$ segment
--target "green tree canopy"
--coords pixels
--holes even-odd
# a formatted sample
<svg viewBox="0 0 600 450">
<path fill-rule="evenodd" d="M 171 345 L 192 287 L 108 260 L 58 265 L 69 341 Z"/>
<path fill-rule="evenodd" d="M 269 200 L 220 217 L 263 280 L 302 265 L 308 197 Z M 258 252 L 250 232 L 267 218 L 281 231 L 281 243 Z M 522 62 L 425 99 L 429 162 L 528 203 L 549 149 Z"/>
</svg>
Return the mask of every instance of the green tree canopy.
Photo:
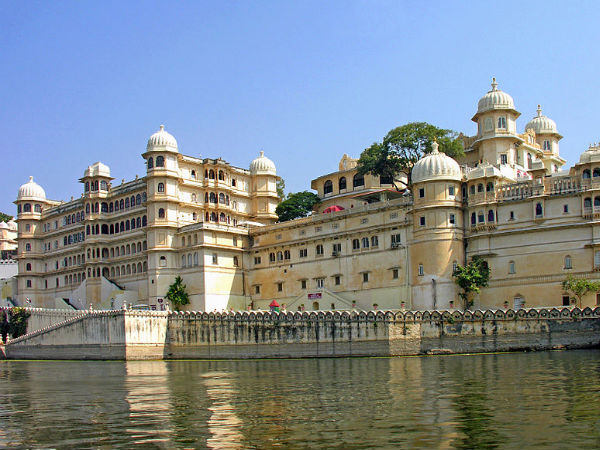
<svg viewBox="0 0 600 450">
<path fill-rule="evenodd" d="M 181 306 L 189 304 L 189 298 L 188 294 L 186 290 L 186 286 L 183 282 L 181 276 L 176 276 L 174 283 L 170 285 L 167 293 L 166 297 L 171 303 L 176 310 L 179 310 Z"/>
<path fill-rule="evenodd" d="M 592 281 L 585 279 L 576 278 L 569 274 L 566 279 L 562 283 L 562 288 L 566 291 L 571 293 L 577 297 L 578 305 L 581 309 L 582 305 L 582 297 L 590 292 L 600 292 L 600 281 Z"/>
<path fill-rule="evenodd" d="M 281 202 L 285 199 L 285 191 L 284 193 L 285 186 L 285 182 L 283 178 L 279 178 L 276 183 L 276 188 L 277 194 Z"/>
<path fill-rule="evenodd" d="M 279 221 L 282 222 L 308 216 L 312 211 L 314 206 L 318 204 L 320 201 L 319 197 L 314 193 L 306 191 L 288 194 L 287 199 L 281 202 L 276 208 L 276 212 L 279 217 Z"/>
<path fill-rule="evenodd" d="M 478 256 L 474 256 L 471 261 L 465 267 L 458 265 L 453 274 L 456 283 L 462 290 L 459 295 L 463 301 L 465 310 L 472 306 L 473 302 L 469 297 L 471 293 L 478 293 L 481 287 L 485 287 L 488 285 L 490 274 L 490 270 L 487 261 Z"/>
<path fill-rule="evenodd" d="M 0 222 L 7 222 L 11 220 L 14 217 L 7 214 L 0 212 Z"/>
<path fill-rule="evenodd" d="M 394 182 L 394 186 L 399 190 L 398 182 L 403 188 L 411 185 L 411 171 L 415 163 L 426 154 L 432 152 L 432 142 L 437 141 L 439 145 L 439 150 L 454 158 L 464 155 L 463 145 L 457 133 L 451 130 L 439 128 L 425 122 L 412 122 L 390 130 L 381 143 L 376 142 L 362 152 L 357 167 L 359 173 L 377 175 L 381 177 L 390 177 Z M 409 182 L 405 183 L 402 179 L 403 174 Z"/>
</svg>

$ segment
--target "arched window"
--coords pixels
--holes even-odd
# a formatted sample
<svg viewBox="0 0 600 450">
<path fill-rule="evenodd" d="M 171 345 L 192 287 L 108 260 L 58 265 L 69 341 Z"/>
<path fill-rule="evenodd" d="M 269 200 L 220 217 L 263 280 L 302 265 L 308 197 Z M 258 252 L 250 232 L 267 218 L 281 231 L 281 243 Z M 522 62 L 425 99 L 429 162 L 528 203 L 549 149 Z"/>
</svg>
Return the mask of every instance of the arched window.
<svg viewBox="0 0 600 450">
<path fill-rule="evenodd" d="M 208 178 L 208 170 L 205 170 L 204 178 Z"/>
<path fill-rule="evenodd" d="M 125 223 L 125 231 L 129 231 L 130 229 L 130 224 L 129 220 L 126 220 Z"/>
<path fill-rule="evenodd" d="M 353 180 L 353 186 L 354 188 L 362 186 L 364 186 L 364 176 L 358 173 L 354 175 Z"/>
<path fill-rule="evenodd" d="M 220 222 L 225 223 L 226 223 L 227 219 L 225 214 L 224 213 L 220 213 L 219 220 Z"/>
<path fill-rule="evenodd" d="M 104 180 L 103 179 L 100 183 L 100 189 L 105 191 L 108 190 L 108 185 L 106 181 Z"/>
<path fill-rule="evenodd" d="M 193 256 L 193 260 L 194 266 L 198 266 L 199 263 L 198 254 L 196 251 Z"/>
<path fill-rule="evenodd" d="M 600 177 L 600 168 L 594 168 L 593 171 L 593 176 L 594 178 L 599 177 Z"/>
<path fill-rule="evenodd" d="M 213 222 L 217 222 L 218 220 L 217 214 L 216 212 L 212 212 L 210 217 L 210 221 Z"/>
<path fill-rule="evenodd" d="M 131 224 L 131 228 L 132 230 L 135 229 L 136 225 L 135 219 L 132 218 L 130 222 Z"/>
<path fill-rule="evenodd" d="M 210 195 L 210 202 L 213 203 L 217 203 L 217 197 L 215 193 L 211 192 Z"/>
<path fill-rule="evenodd" d="M 31 252 L 31 245 L 30 243 L 26 243 L 25 247 L 25 251 L 29 252 L 30 250 Z"/>
<path fill-rule="evenodd" d="M 144 192 L 140 195 L 142 195 L 142 202 L 146 202 L 147 198 L 146 192 Z"/>
<path fill-rule="evenodd" d="M 225 179 L 224 173 L 221 169 L 218 174 L 218 179 L 222 181 L 226 180 Z"/>
<path fill-rule="evenodd" d="M 600 197 L 595 197 L 594 200 L 594 207 L 600 207 Z"/>
<path fill-rule="evenodd" d="M 592 202 L 591 198 L 585 198 L 584 201 L 584 208 L 591 208 L 592 206 Z"/>
<path fill-rule="evenodd" d="M 544 215 L 543 214 L 543 209 L 541 203 L 537 203 L 535 209 L 535 211 L 536 217 Z"/>
<path fill-rule="evenodd" d="M 483 223 L 485 220 L 485 216 L 483 211 L 479 211 L 478 214 L 478 221 L 479 223 Z"/>
<path fill-rule="evenodd" d="M 86 204 L 86 213 L 89 214 L 90 212 L 90 204 Z"/>
<path fill-rule="evenodd" d="M 493 192 L 494 190 L 494 184 L 492 182 L 488 182 L 486 186 L 486 191 L 489 192 Z"/>
<path fill-rule="evenodd" d="M 108 204 L 106 202 L 102 202 L 101 207 L 101 212 L 106 213 L 108 212 Z"/>
<path fill-rule="evenodd" d="M 144 215 L 142 218 L 142 227 L 148 226 L 147 225 L 147 216 Z"/>
<path fill-rule="evenodd" d="M 215 174 L 214 170 L 210 169 L 212 170 L 209 170 L 209 179 L 215 179 Z"/>
<path fill-rule="evenodd" d="M 158 212 L 158 216 L 160 219 L 164 219 L 165 217 L 165 210 L 162 208 L 160 208 Z"/>
<path fill-rule="evenodd" d="M 162 156 L 157 156 L 156 159 L 156 167 L 164 167 L 164 157 Z"/>
<path fill-rule="evenodd" d="M 341 177 L 339 180 L 339 190 L 342 190 L 346 189 L 346 179 L 345 177 Z"/>
<path fill-rule="evenodd" d="M 26 271 L 31 271 L 31 263 L 27 263 L 26 266 Z"/>
<path fill-rule="evenodd" d="M 271 262 L 275 262 L 275 253 L 271 252 L 269 255 L 269 261 Z"/>
<path fill-rule="evenodd" d="M 323 255 L 324 251 L 323 246 L 322 244 L 318 244 L 316 247 L 316 256 Z"/>
<path fill-rule="evenodd" d="M 131 208 L 132 207 L 136 206 L 135 205 L 135 196 L 131 196 L 130 201 Z"/>
<path fill-rule="evenodd" d="M 114 234 L 114 226 L 115 225 L 111 224 L 109 230 L 109 234 L 112 234 L 110 235 Z"/>
<path fill-rule="evenodd" d="M 125 225 L 123 221 L 121 222 L 120 223 L 120 232 L 124 232 L 125 230 Z"/>
<path fill-rule="evenodd" d="M 493 210 L 489 210 L 488 213 L 488 222 L 494 222 L 494 218 L 495 218 L 494 212 Z"/>
<path fill-rule="evenodd" d="M 582 177 L 583 175 L 583 179 L 587 179 L 591 178 L 591 175 L 590 170 L 586 169 L 583 172 Z"/>
<path fill-rule="evenodd" d="M 479 183 L 477 186 L 477 192 L 484 192 L 484 187 L 482 183 Z"/>
<path fill-rule="evenodd" d="M 31 212 L 31 204 L 27 203 L 24 206 L 23 211 L 26 212 Z"/>
<path fill-rule="evenodd" d="M 191 196 L 191 200 L 193 203 L 197 202 L 197 198 L 195 193 L 192 193 Z"/>
<path fill-rule="evenodd" d="M 328 194 L 333 192 L 333 184 L 331 180 L 327 180 L 324 184 L 324 194 Z"/>
<path fill-rule="evenodd" d="M 277 254 L 277 261 L 282 261 L 283 259 L 283 253 L 280 251 L 278 251 Z"/>
<path fill-rule="evenodd" d="M 126 209 L 129 208 L 129 198 L 125 198 L 125 207 Z"/>
<path fill-rule="evenodd" d="M 219 203 L 224 204 L 225 204 L 225 195 L 223 193 L 219 193 Z"/>
<path fill-rule="evenodd" d="M 238 267 L 239 265 L 239 261 L 238 256 L 234 256 L 233 259 L 233 263 L 234 267 Z"/>
<path fill-rule="evenodd" d="M 160 193 L 164 193 L 165 190 L 164 183 L 158 183 L 157 190 Z"/>
<path fill-rule="evenodd" d="M 109 205 L 109 213 L 112 213 L 114 211 L 114 207 L 112 202 L 110 202 Z"/>
<path fill-rule="evenodd" d="M 469 189 L 470 190 L 470 194 L 475 194 L 475 189 L 476 191 L 475 185 L 471 185 Z"/>
<path fill-rule="evenodd" d="M 551 143 L 549 140 L 544 140 L 543 143 L 543 149 L 546 151 L 550 151 L 552 150 Z"/>
<path fill-rule="evenodd" d="M 498 128 L 501 129 L 506 129 L 506 117 L 502 116 L 498 118 Z"/>
<path fill-rule="evenodd" d="M 149 157 L 147 161 L 147 167 L 148 169 L 152 169 L 154 166 L 153 158 L 151 157 Z"/>
<path fill-rule="evenodd" d="M 136 203 L 136 205 L 141 205 L 142 201 L 141 196 L 140 194 L 137 194 L 135 199 Z"/>
<path fill-rule="evenodd" d="M 362 247 L 365 248 L 369 248 L 369 238 L 365 237 L 363 238 L 362 239 Z"/>
<path fill-rule="evenodd" d="M 141 225 L 141 219 L 142 218 L 138 217 L 135 219 L 136 227 L 137 228 L 139 228 Z"/>
<path fill-rule="evenodd" d="M 570 255 L 566 255 L 564 259 L 564 269 L 572 269 L 572 260 Z"/>
<path fill-rule="evenodd" d="M 516 273 L 516 269 L 515 262 L 513 261 L 509 261 L 508 273 L 511 274 L 512 274 Z"/>
<path fill-rule="evenodd" d="M 353 239 L 352 243 L 353 247 L 353 250 L 357 250 L 360 249 L 360 243 L 359 239 Z"/>
<path fill-rule="evenodd" d="M 287 260 L 291 259 L 291 254 L 289 250 L 285 250 L 284 253 L 284 259 Z"/>
<path fill-rule="evenodd" d="M 122 210 L 124 209 L 125 205 L 125 203 L 123 199 L 122 198 L 119 202 L 119 209 Z"/>
<path fill-rule="evenodd" d="M 188 254 L 187 257 L 188 266 L 192 266 L 192 254 Z"/>
<path fill-rule="evenodd" d="M 196 174 L 195 170 L 191 170 L 191 171 L 190 175 L 192 179 L 196 179 Z"/>
<path fill-rule="evenodd" d="M 85 182 L 85 186 L 84 191 L 87 192 L 89 191 L 89 182 Z"/>
<path fill-rule="evenodd" d="M 34 208 L 34 212 L 39 213 L 43 212 L 42 211 L 42 209 L 41 205 L 37 204 L 35 204 Z"/>
</svg>

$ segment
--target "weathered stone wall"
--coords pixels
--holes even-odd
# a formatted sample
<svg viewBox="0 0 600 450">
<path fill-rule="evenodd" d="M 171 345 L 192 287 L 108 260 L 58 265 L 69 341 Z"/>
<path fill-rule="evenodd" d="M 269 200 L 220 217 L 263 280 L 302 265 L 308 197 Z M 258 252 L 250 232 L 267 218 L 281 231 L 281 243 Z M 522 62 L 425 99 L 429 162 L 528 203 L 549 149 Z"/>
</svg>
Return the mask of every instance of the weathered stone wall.
<svg viewBox="0 0 600 450">
<path fill-rule="evenodd" d="M 411 312 L 401 311 L 281 313 L 258 312 L 228 313 L 125 311 L 92 311 L 10 341 L 6 346 L 7 358 L 102 359 L 225 359 L 360 356 L 388 356 L 451 353 L 467 353 L 564 348 L 600 347 L 600 308 L 592 309 L 565 308 L 561 309 L 533 309 L 462 312 L 456 311 Z"/>
</svg>

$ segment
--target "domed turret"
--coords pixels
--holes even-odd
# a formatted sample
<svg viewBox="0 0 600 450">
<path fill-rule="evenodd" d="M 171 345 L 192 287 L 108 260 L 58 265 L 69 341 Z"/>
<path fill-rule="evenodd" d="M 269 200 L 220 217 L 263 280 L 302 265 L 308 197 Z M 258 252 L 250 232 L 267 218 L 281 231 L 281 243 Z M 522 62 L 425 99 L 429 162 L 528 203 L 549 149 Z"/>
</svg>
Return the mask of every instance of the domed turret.
<svg viewBox="0 0 600 450">
<path fill-rule="evenodd" d="M 7 222 L 7 224 L 8 226 L 11 231 L 17 231 L 17 223 L 12 219 Z"/>
<path fill-rule="evenodd" d="M 524 130 L 533 129 L 536 135 L 541 134 L 558 134 L 556 123 L 551 119 L 543 115 L 542 114 L 542 110 L 540 105 L 538 105 L 537 116 L 527 123 Z"/>
<path fill-rule="evenodd" d="M 414 166 L 412 170 L 412 182 L 416 183 L 435 180 L 449 180 L 462 181 L 462 173 L 459 164 L 455 160 L 444 153 L 439 152 L 437 142 L 432 143 L 433 151 L 419 160 Z"/>
<path fill-rule="evenodd" d="M 164 129 L 164 125 L 160 125 L 160 129 L 155 133 L 148 139 L 147 147 L 147 151 L 158 150 L 166 150 L 176 152 L 178 152 L 178 147 L 176 139 L 169 133 Z"/>
<path fill-rule="evenodd" d="M 46 200 L 46 194 L 43 188 L 38 184 L 33 181 L 33 176 L 30 176 L 28 182 L 24 184 L 20 187 L 18 192 L 17 201 L 24 200 Z"/>
<path fill-rule="evenodd" d="M 592 162 L 600 162 L 600 143 L 589 144 L 589 148 L 586 151 L 582 153 L 580 157 L 579 164 L 586 164 Z"/>
<path fill-rule="evenodd" d="M 517 117 L 521 114 L 516 111 L 513 98 L 507 93 L 497 88 L 498 85 L 494 77 L 492 80 L 492 89 L 489 91 L 479 100 L 478 105 L 477 113 L 473 116 L 472 120 L 476 122 L 480 115 L 490 111 L 505 110 L 514 113 Z"/>
<path fill-rule="evenodd" d="M 92 177 L 101 176 L 110 178 L 110 168 L 106 165 L 100 162 L 97 162 L 87 167 L 87 168 L 84 172 L 84 177 Z"/>
<path fill-rule="evenodd" d="M 9 230 L 9 229 L 8 225 L 4 222 L 0 222 L 0 229 L 4 229 Z"/>
<path fill-rule="evenodd" d="M 250 170 L 251 174 L 256 175 L 276 175 L 276 168 L 274 163 L 268 158 L 264 156 L 264 151 L 260 151 L 260 156 L 253 160 L 250 165 Z"/>
</svg>

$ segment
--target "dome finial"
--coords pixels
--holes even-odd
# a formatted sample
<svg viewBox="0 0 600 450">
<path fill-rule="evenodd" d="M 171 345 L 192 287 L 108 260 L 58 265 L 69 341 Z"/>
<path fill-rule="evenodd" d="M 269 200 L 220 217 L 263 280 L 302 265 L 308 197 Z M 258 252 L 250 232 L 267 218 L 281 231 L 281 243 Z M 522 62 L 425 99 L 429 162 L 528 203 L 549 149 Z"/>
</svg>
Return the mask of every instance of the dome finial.
<svg viewBox="0 0 600 450">
<path fill-rule="evenodd" d="M 29 176 L 29 182 L 33 182 L 33 176 Z"/>
<path fill-rule="evenodd" d="M 264 152 L 262 149 L 260 152 L 260 157 L 264 157 Z"/>
<path fill-rule="evenodd" d="M 497 91 L 498 82 L 497 84 L 496 79 L 494 76 L 492 79 L 492 85 L 491 83 L 492 89 L 492 91 Z"/>
<path fill-rule="evenodd" d="M 539 103 L 537 106 L 537 116 L 540 117 L 542 116 L 542 111 L 541 106 Z"/>
<path fill-rule="evenodd" d="M 159 128 L 160 128 L 160 131 L 164 131 L 164 126 L 162 123 Z"/>
<path fill-rule="evenodd" d="M 436 154 L 439 153 L 439 143 L 438 145 L 437 140 L 434 139 L 433 143 L 432 144 L 432 154 Z"/>
</svg>

